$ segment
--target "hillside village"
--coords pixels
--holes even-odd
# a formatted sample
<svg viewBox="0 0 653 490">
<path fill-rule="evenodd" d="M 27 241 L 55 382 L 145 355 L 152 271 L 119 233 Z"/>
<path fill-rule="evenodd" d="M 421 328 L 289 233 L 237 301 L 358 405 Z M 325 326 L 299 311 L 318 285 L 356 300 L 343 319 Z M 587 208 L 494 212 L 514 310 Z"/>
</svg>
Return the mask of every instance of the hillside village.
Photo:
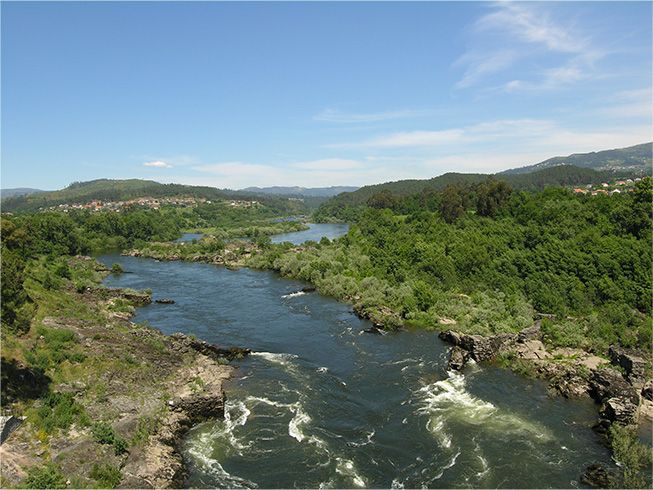
<svg viewBox="0 0 653 490">
<path fill-rule="evenodd" d="M 114 211 L 119 212 L 127 208 L 139 207 L 157 210 L 164 206 L 192 207 L 202 204 L 210 204 L 213 202 L 204 198 L 188 197 L 164 197 L 158 198 L 144 197 L 134 199 L 121 201 L 109 201 L 93 200 L 87 203 L 65 203 L 40 209 L 43 211 L 57 211 L 68 212 L 72 210 L 87 210 L 95 212 L 100 211 Z M 258 201 L 231 200 L 224 203 L 230 207 L 249 208 L 259 205 Z"/>
<path fill-rule="evenodd" d="M 595 186 L 592 184 L 588 184 L 584 187 L 577 187 L 573 189 L 573 192 L 577 194 L 589 194 L 593 196 L 602 194 L 607 195 L 619 194 L 623 192 L 632 192 L 636 183 L 643 179 L 638 177 L 633 179 L 618 180 L 610 182 L 604 182 L 599 185 Z"/>
</svg>

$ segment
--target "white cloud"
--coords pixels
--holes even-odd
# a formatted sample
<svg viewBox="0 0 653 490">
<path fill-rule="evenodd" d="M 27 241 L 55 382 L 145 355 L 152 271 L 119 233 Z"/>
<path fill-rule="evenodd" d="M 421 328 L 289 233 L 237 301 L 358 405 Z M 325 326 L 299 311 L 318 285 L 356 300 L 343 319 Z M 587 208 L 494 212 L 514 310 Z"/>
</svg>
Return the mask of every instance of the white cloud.
<svg viewBox="0 0 653 490">
<path fill-rule="evenodd" d="M 498 72 L 510 66 L 517 60 L 518 56 L 516 52 L 512 51 L 499 51 L 495 53 L 486 54 L 476 53 L 468 53 L 464 55 L 455 62 L 456 66 L 467 65 L 463 78 L 456 83 L 456 88 L 466 88 L 474 85 L 484 77 L 490 74 Z"/>
<path fill-rule="evenodd" d="M 350 143 L 343 143 L 328 145 L 332 148 L 366 148 L 387 149 L 398 148 L 441 147 L 475 141 L 486 141 L 510 134 L 516 136 L 531 133 L 541 134 L 549 129 L 552 123 L 543 120 L 522 119 L 518 120 L 499 120 L 463 127 L 432 131 L 426 130 L 393 133 L 363 141 Z"/>
<path fill-rule="evenodd" d="M 160 168 L 171 168 L 174 166 L 164 161 L 158 160 L 155 161 L 150 161 L 143 163 L 143 166 L 149 167 Z"/>
<path fill-rule="evenodd" d="M 425 116 L 431 114 L 431 111 L 421 110 L 401 110 L 372 113 L 345 113 L 338 110 L 328 108 L 315 115 L 313 119 L 317 121 L 333 123 L 338 123 L 349 124 L 377 122 L 398 119 L 412 118 Z"/>
<path fill-rule="evenodd" d="M 436 131 L 420 131 L 393 133 L 363 141 L 333 145 L 340 148 L 371 150 L 382 154 L 364 157 L 372 164 L 380 162 L 390 163 L 390 158 L 383 158 L 383 152 L 399 150 L 413 155 L 404 158 L 404 162 L 421 162 L 420 165 L 435 164 L 443 171 L 497 171 L 516 166 L 534 163 L 555 156 L 629 146 L 651 140 L 651 124 L 613 125 L 583 129 L 562 126 L 554 121 L 533 119 L 490 121 L 467 126 Z M 432 175 L 423 170 L 420 176 L 424 178 Z M 395 159 L 391 164 L 403 165 Z"/>
<path fill-rule="evenodd" d="M 499 91 L 507 92 L 545 90 L 555 89 L 585 80 L 597 77 L 595 63 L 603 58 L 607 53 L 597 47 L 590 35 L 585 35 L 577 25 L 572 25 L 565 19 L 553 19 L 550 13 L 539 3 L 526 3 L 501 2 L 493 5 L 493 10 L 477 20 L 471 31 L 470 49 L 454 63 L 454 67 L 465 66 L 465 71 L 461 79 L 456 83 L 456 88 L 463 89 L 478 85 L 491 75 L 497 75 L 501 72 L 514 66 L 517 62 L 537 59 L 541 68 L 533 70 L 532 66 L 528 66 L 529 80 L 518 79 L 502 83 L 498 86 Z M 548 53 L 555 53 L 556 64 L 548 67 L 552 62 L 541 57 Z M 506 50 L 504 46 L 511 46 L 511 50 Z M 560 56 L 567 58 L 559 62 Z"/>
</svg>

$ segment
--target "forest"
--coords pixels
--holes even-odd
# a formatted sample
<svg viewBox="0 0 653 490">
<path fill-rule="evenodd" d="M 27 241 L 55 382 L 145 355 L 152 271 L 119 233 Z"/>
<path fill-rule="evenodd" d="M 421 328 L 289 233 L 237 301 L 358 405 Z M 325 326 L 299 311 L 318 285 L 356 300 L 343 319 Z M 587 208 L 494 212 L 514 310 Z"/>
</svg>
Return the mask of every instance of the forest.
<svg viewBox="0 0 653 490">
<path fill-rule="evenodd" d="M 534 312 L 548 314 L 553 320 L 545 322 L 546 336 L 553 345 L 583 348 L 603 353 L 611 343 L 647 349 L 651 342 L 651 201 L 651 178 L 641 180 L 633 193 L 609 196 L 579 196 L 564 188 L 550 188 L 540 192 L 513 191 L 506 182 L 491 180 L 478 184 L 450 184 L 440 192 L 423 192 L 402 197 L 383 191 L 369 198 L 367 205 L 353 208 L 349 217 L 355 222 L 348 235 L 339 240 L 308 244 L 298 254 L 283 246 L 269 246 L 264 253 L 251 259 L 251 266 L 278 269 L 282 274 L 314 282 L 322 293 L 353 302 L 358 309 L 388 328 L 404 325 L 434 329 L 453 320 L 459 329 L 485 334 L 519 330 L 532 322 Z"/>
</svg>

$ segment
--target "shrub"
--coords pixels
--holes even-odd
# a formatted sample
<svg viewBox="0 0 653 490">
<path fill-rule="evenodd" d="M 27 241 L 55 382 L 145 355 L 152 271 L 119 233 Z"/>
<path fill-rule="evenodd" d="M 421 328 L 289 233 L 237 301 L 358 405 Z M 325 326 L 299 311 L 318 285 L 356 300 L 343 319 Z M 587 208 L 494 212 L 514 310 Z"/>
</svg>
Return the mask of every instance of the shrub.
<svg viewBox="0 0 653 490">
<path fill-rule="evenodd" d="M 28 411 L 28 417 L 34 426 L 45 431 L 46 434 L 51 434 L 57 429 L 68 429 L 73 423 L 77 422 L 84 426 L 89 422 L 83 407 L 75 400 L 72 393 L 51 393 L 41 401 L 41 406 L 34 410 Z"/>
<path fill-rule="evenodd" d="M 615 423 L 611 427 L 609 433 L 610 442 L 615 460 L 621 465 L 623 482 L 618 485 L 621 488 L 644 488 L 650 485 L 651 465 L 653 458 L 653 451 L 639 441 L 636 428 L 624 426 Z"/>
<path fill-rule="evenodd" d="M 119 468 L 106 464 L 94 464 L 90 473 L 90 477 L 94 479 L 98 484 L 97 488 L 110 488 L 108 489 L 116 488 L 122 479 L 122 475 Z"/>
<path fill-rule="evenodd" d="M 66 481 L 64 476 L 59 469 L 54 463 L 50 462 L 41 467 L 33 467 L 28 469 L 26 478 L 23 483 L 25 488 L 36 489 L 51 489 L 66 488 Z"/>
<path fill-rule="evenodd" d="M 114 429 L 108 424 L 104 422 L 94 424 L 92 431 L 94 438 L 98 443 L 103 444 L 113 445 L 115 454 L 118 455 L 124 454 L 127 450 L 127 442 L 115 433 Z"/>
</svg>

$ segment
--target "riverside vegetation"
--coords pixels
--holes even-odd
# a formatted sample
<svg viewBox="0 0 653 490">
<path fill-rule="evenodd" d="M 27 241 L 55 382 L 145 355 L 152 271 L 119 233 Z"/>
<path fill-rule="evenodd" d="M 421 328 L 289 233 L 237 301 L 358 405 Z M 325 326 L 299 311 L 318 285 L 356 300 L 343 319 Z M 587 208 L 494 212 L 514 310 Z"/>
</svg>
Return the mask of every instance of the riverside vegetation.
<svg viewBox="0 0 653 490">
<path fill-rule="evenodd" d="M 190 260 L 273 269 L 284 275 L 312 282 L 320 292 L 352 303 L 357 312 L 387 330 L 406 327 L 440 330 L 452 328 L 464 333 L 487 335 L 517 332 L 532 324 L 536 312 L 548 315 L 542 323 L 542 338 L 548 348 L 575 348 L 605 357 L 611 344 L 651 357 L 651 178 L 639 182 L 634 193 L 610 196 L 578 196 L 560 187 L 537 192 L 514 192 L 505 182 L 493 180 L 445 186 L 442 190 L 394 196 L 390 191 L 373 194 L 362 204 L 334 208 L 328 203 L 316 214 L 323 218 L 352 218 L 350 233 L 339 239 L 301 244 L 271 244 L 266 236 L 278 223 L 263 232 L 242 233 L 255 238 L 250 242 L 224 243 L 240 223 L 251 223 L 253 215 L 226 221 L 227 207 L 216 204 L 206 208 L 67 215 L 48 213 L 3 218 L 3 377 L 5 362 L 47 378 L 46 387 L 27 400 L 13 400 L 3 381 L 3 407 L 12 402 L 19 413 L 25 413 L 37 439 L 47 445 L 53 431 L 82 430 L 104 421 L 89 416 L 84 400 L 106 396 L 87 384 L 80 392 L 60 388 L 74 382 L 89 361 L 98 375 L 114 369 L 97 361 L 78 340 L 81 330 L 59 328 L 48 318 L 69 318 L 100 325 L 112 309 L 130 309 L 130 300 L 123 298 L 94 307 L 83 299 L 85 288 L 99 277 L 83 260 L 70 257 L 109 245 L 132 248 L 130 254 L 161 259 Z M 650 450 L 638 448 L 633 431 L 612 429 L 610 433 L 615 455 L 625 466 L 625 473 L 611 483 L 633 486 L 643 483 L 641 470 L 650 464 Z M 99 467 L 85 469 L 79 483 L 111 486 L 117 479 L 114 469 Z M 170 243 L 181 231 L 215 226 L 226 232 L 191 243 Z M 117 457 L 123 449 L 131 450 L 134 434 L 116 432 L 112 439 L 104 425 L 89 434 L 103 434 Z M 43 475 L 57 475 L 58 460 L 27 476 L 26 485 L 43 485 Z M 152 350 L 168 355 L 166 340 L 153 334 Z M 50 449 L 46 449 L 34 462 L 49 461 Z M 61 486 L 58 475 L 51 484 Z"/>
<path fill-rule="evenodd" d="M 221 417 L 223 407 L 222 382 L 232 373 L 227 361 L 245 351 L 219 349 L 183 336 L 167 337 L 146 325 L 136 325 L 129 321 L 135 306 L 151 302 L 150 292 L 105 289 L 98 284 L 107 274 L 124 272 L 117 265 L 109 270 L 83 254 L 143 244 L 151 240 L 174 240 L 185 227 L 223 226 L 226 234 L 257 236 L 304 228 L 301 223 L 275 223 L 278 211 L 263 205 L 256 208 L 232 209 L 225 203 L 215 203 L 196 208 L 132 209 L 122 213 L 54 212 L 2 216 L 2 413 L 24 418 L 23 424 L 2 446 L 2 486 L 36 488 L 113 488 L 119 484 L 134 487 L 181 486 L 185 471 L 176 445 L 186 429 L 208 417 Z"/>
<path fill-rule="evenodd" d="M 497 356 L 497 361 L 522 373 L 539 375 L 559 381 L 557 366 L 566 375 L 589 387 L 590 369 L 580 361 L 591 354 L 600 368 L 606 366 L 609 346 L 619 346 L 644 359 L 649 359 L 652 336 L 651 307 L 651 209 L 652 195 L 651 178 L 645 178 L 628 194 L 608 196 L 578 196 L 563 188 L 549 188 L 539 192 L 514 192 L 506 183 L 492 179 L 479 183 L 446 185 L 442 190 L 403 195 L 382 191 L 369 197 L 366 204 L 334 209 L 329 201 L 316 213 L 323 218 L 354 218 L 349 234 L 337 240 L 306 243 L 300 246 L 268 243 L 265 239 L 235 248 L 211 237 L 191 245 L 152 243 L 129 254 L 164 259 L 204 261 L 230 264 L 277 270 L 284 276 L 312 282 L 321 293 L 352 303 L 356 312 L 386 330 L 408 327 L 438 330 L 453 329 L 463 333 L 489 336 L 514 333 L 532 325 L 535 316 L 541 316 L 541 336 L 545 348 L 555 353 L 547 362 L 531 362 L 509 353 Z M 650 466 L 650 449 L 614 452 L 627 469 L 621 477 L 609 480 L 616 485 L 638 486 L 643 483 L 641 470 Z M 638 447 L 632 431 L 615 428 L 608 433 L 615 448 Z M 651 375 L 650 360 L 644 369 L 649 379 Z"/>
</svg>

